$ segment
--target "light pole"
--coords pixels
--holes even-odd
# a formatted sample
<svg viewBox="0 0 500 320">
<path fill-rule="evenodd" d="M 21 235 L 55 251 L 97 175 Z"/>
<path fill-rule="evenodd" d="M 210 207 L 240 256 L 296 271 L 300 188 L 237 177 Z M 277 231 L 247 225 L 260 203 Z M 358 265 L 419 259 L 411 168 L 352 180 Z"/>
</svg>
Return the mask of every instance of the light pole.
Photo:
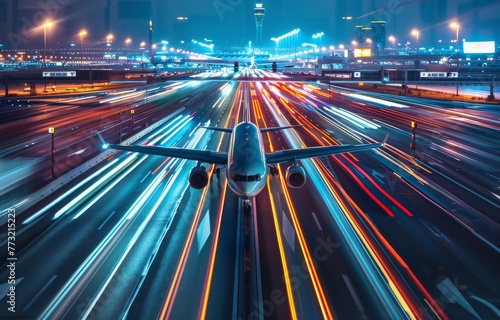
<svg viewBox="0 0 500 320">
<path fill-rule="evenodd" d="M 55 177 L 54 172 L 55 153 L 54 142 L 55 127 L 50 127 L 49 126 L 48 131 L 51 135 L 51 146 L 52 144 L 51 153 L 51 173 L 53 179 Z"/>
<path fill-rule="evenodd" d="M 322 36 L 325 34 L 322 32 L 318 32 L 320 33 L 317 33 L 311 36 L 315 39 L 318 38 L 320 39 L 320 43 L 319 46 L 320 48 L 322 44 L 321 43 Z"/>
<path fill-rule="evenodd" d="M 121 144 L 122 140 L 122 130 L 121 132 L 122 125 L 122 105 L 120 102 L 119 117 L 119 141 Z"/>
<path fill-rule="evenodd" d="M 279 39 L 274 37 L 272 37 L 271 40 L 275 42 L 276 46 L 276 54 L 278 57 L 279 53 Z"/>
<path fill-rule="evenodd" d="M 43 25 L 44 33 L 44 67 L 46 67 L 46 58 L 47 44 L 46 46 L 47 40 L 47 27 L 50 27 L 54 24 L 50 21 L 46 21 Z"/>
<path fill-rule="evenodd" d="M 87 34 L 86 30 L 82 29 L 79 34 L 80 36 L 81 52 L 81 65 L 83 65 L 83 37 L 87 35 Z"/>
<path fill-rule="evenodd" d="M 141 65 L 141 69 L 144 69 L 144 65 L 143 64 L 144 60 L 144 56 L 145 46 L 146 45 L 145 41 L 142 41 L 140 44 L 140 48 L 142 51 Z"/>
<path fill-rule="evenodd" d="M 392 43 L 392 48 L 394 51 L 395 47 L 395 40 L 396 40 L 394 36 L 390 35 L 392 36 L 389 36 L 388 40 Z"/>
<path fill-rule="evenodd" d="M 459 67 L 459 27 L 460 25 L 456 22 L 454 22 L 449 25 L 453 28 L 456 28 L 456 69 L 458 75 Z M 458 90 L 458 83 L 456 89 L 456 93 L 457 97 L 459 95 Z"/>
<path fill-rule="evenodd" d="M 416 47 L 417 45 L 416 57 L 415 66 L 419 67 L 419 31 L 415 29 L 414 29 L 411 34 L 415 36 L 416 36 Z"/>
<path fill-rule="evenodd" d="M 321 48 L 322 44 L 322 40 L 321 42 L 322 36 L 325 34 L 322 32 L 318 32 L 320 33 L 317 33 L 313 35 L 312 36 L 314 40 L 315 38 L 315 45 L 316 43 L 316 39 L 319 38 L 319 48 Z M 317 55 L 317 59 L 319 64 L 319 58 Z"/>
<path fill-rule="evenodd" d="M 106 38 L 107 40 L 107 46 L 111 46 L 111 43 L 114 37 L 112 34 L 108 34 Z"/>
<path fill-rule="evenodd" d="M 132 43 L 132 39 L 131 38 L 127 38 L 125 41 L 126 49 L 127 63 L 128 65 L 128 62 L 129 48 L 131 41 Z"/>
</svg>

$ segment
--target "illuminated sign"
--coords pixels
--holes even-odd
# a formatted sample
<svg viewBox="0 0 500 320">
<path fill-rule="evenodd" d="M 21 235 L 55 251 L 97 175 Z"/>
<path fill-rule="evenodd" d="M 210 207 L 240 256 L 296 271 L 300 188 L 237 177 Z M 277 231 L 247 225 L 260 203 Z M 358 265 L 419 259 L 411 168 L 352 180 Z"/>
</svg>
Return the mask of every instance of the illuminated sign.
<svg viewBox="0 0 500 320">
<path fill-rule="evenodd" d="M 420 77 L 423 78 L 457 78 L 458 76 L 458 72 L 420 72 Z"/>
<path fill-rule="evenodd" d="M 329 77 L 338 78 L 351 78 L 351 73 L 326 73 L 325 75 Z"/>
<path fill-rule="evenodd" d="M 66 72 L 43 72 L 43 77 L 76 77 L 76 71 L 68 71 Z"/>
<path fill-rule="evenodd" d="M 368 58 L 372 56 L 371 49 L 372 48 L 356 48 L 354 51 L 354 57 L 359 58 Z"/>
<path fill-rule="evenodd" d="M 480 42 L 463 42 L 464 53 L 468 54 L 479 53 L 488 53 L 490 54 L 495 53 L 495 41 L 482 41 Z"/>
</svg>

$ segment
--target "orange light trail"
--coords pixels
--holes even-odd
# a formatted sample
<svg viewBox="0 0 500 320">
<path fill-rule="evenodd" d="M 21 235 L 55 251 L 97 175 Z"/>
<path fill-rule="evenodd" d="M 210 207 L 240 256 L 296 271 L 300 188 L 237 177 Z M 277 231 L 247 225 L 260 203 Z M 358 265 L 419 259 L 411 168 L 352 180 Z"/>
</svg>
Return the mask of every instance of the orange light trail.
<svg viewBox="0 0 500 320">
<path fill-rule="evenodd" d="M 413 216 L 413 214 L 407 209 L 398 201 L 388 194 L 385 190 L 381 188 L 379 184 L 374 181 L 372 177 L 368 174 L 360 167 L 350 159 L 344 154 L 340 155 L 344 158 L 353 166 L 369 181 L 374 185 L 376 189 L 380 192 L 406 214 L 409 216 Z"/>
<path fill-rule="evenodd" d="M 189 252 L 191 251 L 191 247 L 193 244 L 194 236 L 196 232 L 196 229 L 200 220 L 201 214 L 208 190 L 208 187 L 204 187 L 202 197 L 195 214 L 193 222 L 189 230 L 188 236 L 185 243 L 176 269 L 168 290 L 167 296 L 164 301 L 160 314 L 157 318 L 164 319 L 169 319 L 172 311 L 174 298 L 178 291 L 187 261 Z"/>
<path fill-rule="evenodd" d="M 264 127 L 268 127 L 267 121 L 266 121 L 262 111 L 262 107 L 256 97 L 254 101 L 253 99 L 254 110 L 258 117 L 262 120 Z M 266 132 L 268 143 L 270 149 L 270 153 L 275 151 L 275 149 L 272 143 L 271 138 L 270 132 Z M 268 93 L 263 89 L 262 90 L 265 96 Z M 249 85 L 253 86 L 253 82 Z M 269 98 L 271 97 L 266 96 Z"/>
<path fill-rule="evenodd" d="M 392 255 L 395 259 L 408 274 L 421 291 L 426 297 L 426 302 L 430 303 L 435 314 L 441 319 L 447 319 L 447 316 L 438 304 L 432 297 L 429 293 L 421 283 L 403 259 L 391 245 L 385 237 L 381 233 L 370 218 L 366 214 L 356 203 L 348 194 L 338 183 L 335 179 L 328 174 L 321 174 L 329 181 L 335 185 L 338 190 L 342 193 L 342 195 L 349 203 L 359 214 L 367 224 L 380 241 L 385 247 Z M 326 169 L 321 165 L 321 163 L 319 166 L 324 173 Z M 412 307 L 417 315 L 418 313 L 416 307 Z"/>
<path fill-rule="evenodd" d="M 329 306 L 327 299 L 317 272 L 315 268 L 312 256 L 310 252 L 303 232 L 300 226 L 297 214 L 292 203 L 289 192 L 285 185 L 284 179 L 280 179 L 282 187 L 292 220 L 293 224 L 302 253 L 304 258 L 317 299 L 324 319 L 334 319 L 333 315 Z M 284 176 L 280 166 L 279 168 L 280 176 Z"/>
<path fill-rule="evenodd" d="M 267 188 L 269 195 L 273 217 L 274 225 L 282 264 L 284 277 L 290 312 L 291 319 L 297 319 L 297 314 L 290 280 L 289 275 L 290 274 L 284 251 L 283 243 L 279 226 L 279 222 L 278 220 L 276 207 L 271 192 L 270 187 Z M 269 177 L 267 183 L 269 187 L 271 178 L 271 176 Z"/>
<path fill-rule="evenodd" d="M 225 200 L 227 189 L 227 184 L 225 184 L 219 204 L 219 211 L 217 214 L 218 219 L 216 224 L 210 257 L 209 266 L 205 282 L 202 299 L 201 309 L 199 313 L 199 319 L 206 319 L 206 316 L 210 294 L 211 286 L 212 284 L 213 274 L 216 258 L 219 240 L 223 211 L 223 207 Z"/>
<path fill-rule="evenodd" d="M 168 157 L 159 165 L 158 165 L 156 169 L 151 172 L 151 175 L 155 175 L 171 158 L 172 157 Z"/>
<path fill-rule="evenodd" d="M 210 258 L 209 267 L 207 273 L 206 279 L 203 292 L 201 308 L 199 312 L 199 319 L 206 319 L 206 315 L 208 307 L 208 303 L 210 295 L 211 288 L 215 263 L 219 240 L 222 219 L 223 209 L 224 204 L 227 191 L 227 185 L 225 182 L 219 205 L 218 220 L 217 220 L 213 243 Z M 222 136 L 219 142 L 217 151 L 220 151 L 220 147 L 222 142 Z M 224 127 L 227 127 L 229 120 L 229 116 L 226 120 Z"/>
<path fill-rule="evenodd" d="M 365 248 L 370 255 L 387 282 L 391 290 L 402 307 L 410 317 L 412 319 L 418 319 L 414 316 L 418 313 L 418 307 L 414 305 L 409 297 L 405 294 L 405 290 L 398 283 L 390 272 L 390 268 L 384 261 L 381 254 L 376 249 L 376 245 L 369 240 L 370 238 L 361 228 L 346 205 L 337 192 L 332 187 L 330 183 L 325 184 L 328 189 L 346 218 L 364 245 Z M 311 160 L 317 168 L 319 173 L 325 181 L 333 181 L 338 188 L 344 195 L 345 191 L 337 183 L 333 178 L 329 179 L 329 175 L 325 172 L 315 159 Z"/>
</svg>

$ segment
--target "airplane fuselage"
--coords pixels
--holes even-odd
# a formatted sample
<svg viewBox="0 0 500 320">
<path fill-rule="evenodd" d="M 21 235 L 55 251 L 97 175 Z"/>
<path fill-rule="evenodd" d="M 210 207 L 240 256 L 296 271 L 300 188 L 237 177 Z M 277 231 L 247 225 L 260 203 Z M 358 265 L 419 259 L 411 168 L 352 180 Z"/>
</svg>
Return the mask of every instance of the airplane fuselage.
<svg viewBox="0 0 500 320">
<path fill-rule="evenodd" d="M 231 138 L 228 155 L 228 162 L 226 167 L 227 179 L 229 187 L 235 194 L 244 199 L 249 199 L 256 196 L 264 187 L 267 179 L 268 169 L 266 162 L 264 147 L 260 130 L 253 123 L 247 122 L 242 122 L 235 126 L 232 133 Z"/>
</svg>

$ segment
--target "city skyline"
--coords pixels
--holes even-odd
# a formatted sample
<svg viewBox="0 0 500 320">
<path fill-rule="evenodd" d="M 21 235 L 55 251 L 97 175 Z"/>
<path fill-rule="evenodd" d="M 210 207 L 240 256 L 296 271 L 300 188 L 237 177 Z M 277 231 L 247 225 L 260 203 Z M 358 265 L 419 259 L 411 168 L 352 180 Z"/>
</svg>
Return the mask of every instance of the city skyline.
<svg viewBox="0 0 500 320">
<path fill-rule="evenodd" d="M 165 39 L 173 45 L 185 41 L 208 39 L 221 46 L 244 46 L 255 41 L 255 22 L 253 12 L 255 2 L 228 2 L 220 0 L 200 3 L 188 0 L 181 3 L 167 3 L 155 0 L 137 1 L 55 0 L 45 5 L 35 0 L 14 1 L 0 0 L 0 27 L 3 31 L 0 35 L 0 42 L 5 49 L 10 48 L 16 49 L 40 47 L 43 39 L 40 27 L 46 18 L 55 21 L 47 42 L 52 46 L 81 42 L 78 33 L 83 29 L 88 30 L 84 40 L 88 45 L 102 42 L 110 32 L 114 35 L 114 42 L 124 44 L 125 38 L 131 38 L 133 46 L 138 46 L 140 42 L 148 40 L 148 24 L 151 17 L 155 24 L 155 43 Z M 367 0 L 356 3 L 336 1 L 317 0 L 304 5 L 297 1 L 261 1 L 266 9 L 266 22 L 262 28 L 263 47 L 273 47 L 272 37 L 277 37 L 296 28 L 301 28 L 300 42 L 313 42 L 311 35 L 324 31 L 323 44 L 350 43 L 355 37 L 355 25 L 369 25 L 372 20 L 386 20 L 386 36 L 394 35 L 398 42 L 412 41 L 411 30 L 415 28 L 421 31 L 421 46 L 436 46 L 440 39 L 444 45 L 454 38 L 454 31 L 449 26 L 450 21 L 460 21 L 460 38 L 472 41 L 500 40 L 495 31 L 500 19 L 497 14 L 500 4 L 493 0 L 474 1 L 470 0 L 449 0 L 445 1 L 427 0 Z"/>
</svg>

